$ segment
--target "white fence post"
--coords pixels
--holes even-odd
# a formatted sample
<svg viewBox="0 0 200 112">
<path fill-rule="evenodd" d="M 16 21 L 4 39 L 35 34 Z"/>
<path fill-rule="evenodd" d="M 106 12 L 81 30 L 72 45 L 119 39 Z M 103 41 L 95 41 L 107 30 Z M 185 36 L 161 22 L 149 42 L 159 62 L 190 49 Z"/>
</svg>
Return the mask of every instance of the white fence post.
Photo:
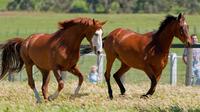
<svg viewBox="0 0 200 112">
<path fill-rule="evenodd" d="M 191 86 L 192 82 L 192 62 L 193 58 L 192 60 L 193 56 L 193 52 L 192 54 L 193 50 L 192 48 L 188 48 L 187 61 L 186 75 L 185 81 L 185 85 L 187 86 Z"/>
<path fill-rule="evenodd" d="M 176 85 L 177 81 L 177 57 L 176 53 L 171 53 L 170 56 L 170 84 L 172 85 Z"/>
</svg>

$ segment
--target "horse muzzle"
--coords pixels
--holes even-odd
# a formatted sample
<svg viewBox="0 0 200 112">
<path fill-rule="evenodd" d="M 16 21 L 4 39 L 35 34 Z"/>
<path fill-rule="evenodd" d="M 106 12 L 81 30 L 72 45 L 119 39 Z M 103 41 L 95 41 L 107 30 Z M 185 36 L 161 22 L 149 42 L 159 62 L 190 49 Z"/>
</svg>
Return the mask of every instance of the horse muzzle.
<svg viewBox="0 0 200 112">
<path fill-rule="evenodd" d="M 191 47 L 192 43 L 188 41 L 186 41 L 185 44 L 186 47 Z"/>
</svg>

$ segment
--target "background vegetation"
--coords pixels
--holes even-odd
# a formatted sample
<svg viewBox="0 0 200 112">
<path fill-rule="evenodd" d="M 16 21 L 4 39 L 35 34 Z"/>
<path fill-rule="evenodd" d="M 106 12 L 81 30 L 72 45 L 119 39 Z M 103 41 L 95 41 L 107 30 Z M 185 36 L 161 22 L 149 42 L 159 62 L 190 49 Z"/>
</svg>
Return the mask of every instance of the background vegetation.
<svg viewBox="0 0 200 112">
<path fill-rule="evenodd" d="M 87 13 L 171 13 L 184 12 L 190 14 L 199 14 L 200 12 L 200 0 L 9 0 L 9 2 L 6 2 L 7 4 L 5 8 L 1 9 L 2 10 L 16 10 L 43 11 L 64 12 L 73 12 L 78 13 L 82 12 Z M 8 1 L 6 0 L 0 0 L 3 1 Z"/>
</svg>

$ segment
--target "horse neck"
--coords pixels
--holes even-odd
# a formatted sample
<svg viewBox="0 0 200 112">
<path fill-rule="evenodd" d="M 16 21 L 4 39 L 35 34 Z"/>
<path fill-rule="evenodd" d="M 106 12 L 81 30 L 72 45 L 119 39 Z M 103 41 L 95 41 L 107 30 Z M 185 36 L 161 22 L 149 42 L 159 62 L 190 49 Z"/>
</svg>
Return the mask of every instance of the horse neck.
<svg viewBox="0 0 200 112">
<path fill-rule="evenodd" d="M 65 45 L 69 46 L 73 49 L 71 50 L 79 50 L 80 46 L 81 43 L 84 38 L 85 37 L 83 33 L 85 29 L 84 28 L 80 28 L 76 29 L 77 28 L 73 28 L 71 29 L 72 31 L 69 30 L 68 32 L 67 28 L 63 33 L 61 42 L 62 41 L 63 41 Z"/>
<path fill-rule="evenodd" d="M 175 30 L 169 25 L 167 25 L 163 30 L 163 32 L 162 30 L 159 34 L 158 33 L 156 38 L 157 41 L 156 42 L 158 46 L 156 47 L 160 47 L 158 48 L 162 50 L 160 51 L 163 53 L 169 53 L 169 50 L 171 46 L 172 41 L 174 36 L 174 32 Z"/>
</svg>

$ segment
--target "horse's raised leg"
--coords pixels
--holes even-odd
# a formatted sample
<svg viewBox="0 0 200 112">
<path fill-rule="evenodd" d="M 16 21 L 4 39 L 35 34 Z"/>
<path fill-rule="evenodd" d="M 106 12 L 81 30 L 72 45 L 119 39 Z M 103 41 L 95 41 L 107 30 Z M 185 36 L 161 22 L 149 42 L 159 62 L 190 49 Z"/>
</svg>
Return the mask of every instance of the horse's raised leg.
<svg viewBox="0 0 200 112">
<path fill-rule="evenodd" d="M 53 70 L 54 75 L 58 83 L 58 89 L 53 93 L 55 94 L 50 95 L 48 98 L 49 101 L 53 100 L 57 98 L 60 92 L 64 87 L 64 81 L 62 79 L 60 71 L 61 72 L 60 70 Z"/>
<path fill-rule="evenodd" d="M 43 82 L 42 86 L 41 90 L 42 88 L 42 93 L 45 101 L 46 100 L 48 99 L 47 92 L 48 94 L 48 85 L 50 78 L 49 71 L 47 70 L 40 69 L 41 72 L 43 77 Z"/>
<path fill-rule="evenodd" d="M 116 57 L 112 57 L 110 54 L 110 57 L 107 53 L 106 58 L 107 58 L 106 71 L 104 75 L 107 83 L 109 97 L 112 101 L 113 97 L 112 90 L 110 82 L 110 74 L 113 63 Z"/>
<path fill-rule="evenodd" d="M 82 74 L 76 66 L 74 67 L 70 70 L 68 71 L 71 73 L 75 75 L 79 78 L 79 82 L 77 88 L 75 90 L 74 94 L 77 95 L 80 89 L 83 82 L 83 75 Z"/>
<path fill-rule="evenodd" d="M 120 89 L 122 95 L 124 95 L 125 91 L 124 85 L 122 83 L 120 79 L 122 75 L 130 69 L 130 67 L 123 63 L 121 63 L 121 66 L 119 70 L 115 73 L 113 77 L 115 78 L 115 80 L 117 83 Z"/>
<path fill-rule="evenodd" d="M 33 78 L 32 69 L 33 65 L 26 64 L 25 66 L 28 78 L 28 83 L 31 88 L 34 92 L 34 97 L 35 95 L 36 101 L 37 103 L 41 103 L 41 99 L 37 90 L 35 86 L 35 83 Z"/>
</svg>

